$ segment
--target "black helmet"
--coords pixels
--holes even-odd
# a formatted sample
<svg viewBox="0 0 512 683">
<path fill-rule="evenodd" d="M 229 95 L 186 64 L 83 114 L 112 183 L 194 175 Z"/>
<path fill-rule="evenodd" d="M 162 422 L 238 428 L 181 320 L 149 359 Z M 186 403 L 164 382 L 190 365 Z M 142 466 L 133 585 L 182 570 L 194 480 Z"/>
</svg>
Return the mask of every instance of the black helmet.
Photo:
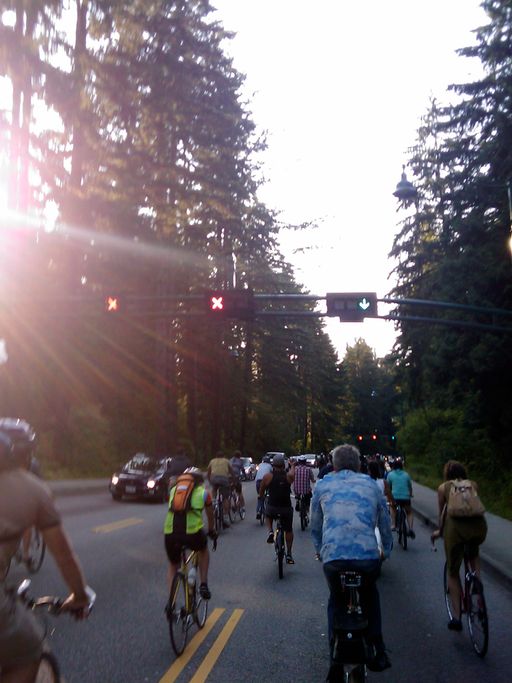
<svg viewBox="0 0 512 683">
<path fill-rule="evenodd" d="M 32 452 L 35 446 L 36 440 L 36 433 L 26 421 L 18 418 L 13 418 L 5 417 L 0 419 L 0 434 L 2 437 L 0 444 L 0 456 L 3 452 L 4 463 L 6 458 L 13 464 L 18 455 L 22 459 L 28 457 Z"/>
</svg>

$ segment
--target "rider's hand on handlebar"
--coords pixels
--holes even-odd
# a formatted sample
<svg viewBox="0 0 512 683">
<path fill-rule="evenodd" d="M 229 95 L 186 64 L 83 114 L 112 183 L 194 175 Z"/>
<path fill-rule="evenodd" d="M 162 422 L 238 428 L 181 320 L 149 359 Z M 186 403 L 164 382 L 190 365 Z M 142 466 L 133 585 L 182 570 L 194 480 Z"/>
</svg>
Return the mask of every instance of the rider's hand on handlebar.
<svg viewBox="0 0 512 683">
<path fill-rule="evenodd" d="M 70 612 L 75 619 L 80 620 L 87 618 L 89 615 L 91 605 L 89 596 L 84 591 L 83 595 L 76 596 L 73 592 L 68 596 L 62 605 L 61 610 Z"/>
</svg>

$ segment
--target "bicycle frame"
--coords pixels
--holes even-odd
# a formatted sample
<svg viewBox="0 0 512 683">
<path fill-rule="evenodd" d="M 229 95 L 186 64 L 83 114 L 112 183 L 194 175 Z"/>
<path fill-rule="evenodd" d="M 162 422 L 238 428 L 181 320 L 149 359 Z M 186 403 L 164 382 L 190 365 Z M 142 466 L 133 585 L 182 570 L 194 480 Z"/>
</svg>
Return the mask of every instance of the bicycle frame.
<svg viewBox="0 0 512 683">
<path fill-rule="evenodd" d="M 274 546 L 277 560 L 278 564 L 278 574 L 280 579 L 282 579 L 284 575 L 284 567 L 285 545 L 285 536 L 281 521 L 281 516 L 277 515 L 276 520 L 276 528 L 274 532 Z"/>
</svg>

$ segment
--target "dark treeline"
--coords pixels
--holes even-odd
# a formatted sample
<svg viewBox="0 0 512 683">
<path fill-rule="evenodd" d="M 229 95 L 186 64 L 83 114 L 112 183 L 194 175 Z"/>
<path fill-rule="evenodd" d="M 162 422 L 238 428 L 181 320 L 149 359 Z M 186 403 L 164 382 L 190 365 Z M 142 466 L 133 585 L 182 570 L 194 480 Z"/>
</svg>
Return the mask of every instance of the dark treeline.
<svg viewBox="0 0 512 683">
<path fill-rule="evenodd" d="M 219 448 L 239 448 L 258 456 L 267 449 L 325 450 L 339 433 L 340 384 L 336 353 L 317 318 L 271 318 L 247 322 L 213 322 L 205 316 L 102 315 L 102 297 L 114 292 L 157 299 L 232 285 L 235 274 L 238 287 L 248 286 L 258 293 L 302 293 L 277 246 L 279 218 L 258 201 L 259 170 L 255 159 L 265 142 L 257 138 L 249 110 L 240 95 L 243 78 L 223 52 L 222 43 L 230 37 L 213 18 L 209 1 L 110 2 L 80 0 L 73 2 L 0 2 L 0 72 L 13 84 L 10 111 L 2 112 L 2 154 L 9 154 L 11 215 L 1 234 L 1 279 L 2 301 L 0 337 L 6 339 L 9 361 L 0 367 L 0 414 L 23 415 L 39 429 L 43 459 L 61 471 L 96 472 L 140 449 L 172 454 L 181 442 L 200 463 Z M 41 230 L 40 220 L 29 218 L 44 206 L 56 207 L 59 217 L 56 231 Z M 36 115 L 42 106 L 58 114 L 56 126 Z M 62 296 L 78 298 L 73 304 L 58 302 Z M 83 304 L 83 298 L 93 298 L 99 306 Z"/>
<path fill-rule="evenodd" d="M 509 242 L 511 226 L 507 198 L 507 182 L 512 183 L 512 6 L 504 0 L 487 0 L 481 4 L 488 14 L 488 23 L 476 31 L 476 46 L 458 51 L 462 57 L 477 57 L 483 68 L 483 75 L 477 82 L 454 85 L 450 89 L 459 96 L 454 106 L 441 106 L 434 100 L 419 129 L 417 143 L 412 150 L 409 163 L 418 192 L 417 209 L 403 223 L 394 243 L 392 254 L 397 260 L 395 296 L 453 302 L 469 305 L 512 310 L 512 262 Z M 404 451 L 416 454 L 426 465 L 438 468 L 448 457 L 456 457 L 469 464 L 471 473 L 491 482 L 492 497 L 512 508 L 512 485 L 510 475 L 510 460 L 512 449 L 512 403 L 510 391 L 512 380 L 512 335 L 402 321 L 399 326 L 396 360 L 401 388 L 403 419 L 399 442 Z M 447 317 L 486 322 L 490 319 L 453 311 Z M 504 478 L 508 483 L 497 488 L 495 482 Z M 508 319 L 496 318 L 496 324 L 510 323 Z"/>
</svg>

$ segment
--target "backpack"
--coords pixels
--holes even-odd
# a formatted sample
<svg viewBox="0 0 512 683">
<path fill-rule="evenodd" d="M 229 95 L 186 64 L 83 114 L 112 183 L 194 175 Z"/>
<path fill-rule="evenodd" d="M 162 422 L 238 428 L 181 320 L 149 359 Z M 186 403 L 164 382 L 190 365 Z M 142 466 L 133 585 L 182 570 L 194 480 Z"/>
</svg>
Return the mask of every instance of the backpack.
<svg viewBox="0 0 512 683">
<path fill-rule="evenodd" d="M 175 486 L 175 492 L 169 509 L 174 513 L 186 513 L 191 507 L 191 499 L 194 488 L 199 483 L 199 479 L 189 472 L 178 476 Z"/>
<path fill-rule="evenodd" d="M 470 517 L 483 516 L 485 509 L 471 481 L 466 479 L 458 479 L 450 482 L 450 486 L 447 505 L 447 514 L 451 517 Z"/>
</svg>

